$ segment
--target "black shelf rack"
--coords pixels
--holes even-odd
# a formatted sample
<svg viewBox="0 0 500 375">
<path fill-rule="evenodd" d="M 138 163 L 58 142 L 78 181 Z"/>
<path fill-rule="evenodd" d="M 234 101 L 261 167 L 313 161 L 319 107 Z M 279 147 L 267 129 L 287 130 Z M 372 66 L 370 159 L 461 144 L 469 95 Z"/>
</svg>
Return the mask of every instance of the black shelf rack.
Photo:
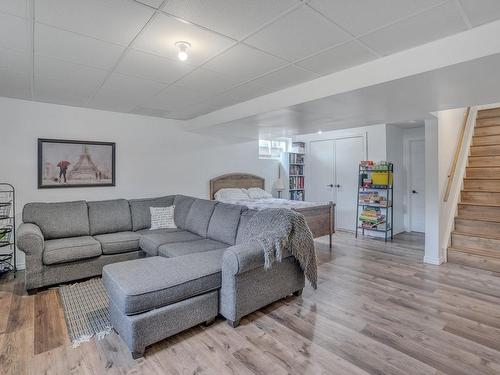
<svg viewBox="0 0 500 375">
<path fill-rule="evenodd" d="M 16 270 L 16 241 L 15 204 L 15 190 L 14 186 L 8 183 L 0 183 L 0 275 L 10 272 L 13 272 L 15 278 Z"/>
<path fill-rule="evenodd" d="M 394 169 L 393 163 L 388 162 L 386 167 L 382 168 L 370 168 L 360 163 L 358 170 L 358 181 L 357 204 L 356 227 L 356 232 L 355 236 L 357 239 L 359 231 L 364 236 L 365 232 L 373 232 L 384 233 L 385 243 L 388 239 L 393 240 L 393 213 Z M 385 218 L 383 221 L 376 223 L 371 229 L 360 225 L 360 215 L 365 207 L 377 208 L 383 210 L 385 214 Z M 386 204 L 382 204 L 360 201 L 360 194 L 369 192 L 372 191 L 385 193 Z M 364 186 L 363 179 L 375 172 L 387 173 L 387 178 L 386 183 L 382 185 L 376 185 Z M 385 225 L 385 229 L 379 229 L 380 225 Z"/>
</svg>

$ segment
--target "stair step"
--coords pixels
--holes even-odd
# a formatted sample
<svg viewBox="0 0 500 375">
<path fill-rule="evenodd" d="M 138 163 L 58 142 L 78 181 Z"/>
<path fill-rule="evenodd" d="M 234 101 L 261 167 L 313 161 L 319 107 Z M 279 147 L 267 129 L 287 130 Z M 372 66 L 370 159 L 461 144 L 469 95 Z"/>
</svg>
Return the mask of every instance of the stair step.
<svg viewBox="0 0 500 375">
<path fill-rule="evenodd" d="M 500 120 L 499 118 L 498 124 L 489 126 L 477 127 L 475 127 L 474 134 L 474 136 L 483 136 L 496 135 L 500 135 Z"/>
<path fill-rule="evenodd" d="M 495 272 L 500 272 L 500 260 L 496 258 L 492 258 L 484 256 L 479 256 L 464 252 L 460 249 L 455 249 L 451 246 L 448 250 L 447 258 L 449 263 L 459 264 L 465 266 Z"/>
<path fill-rule="evenodd" d="M 500 125 L 500 117 L 493 117 L 491 118 L 477 119 L 475 126 L 476 129 L 486 127 L 495 126 Z"/>
<path fill-rule="evenodd" d="M 497 166 L 500 167 L 500 155 L 495 155 L 497 156 L 470 156 L 468 160 L 468 166 L 471 167 L 493 167 Z"/>
<path fill-rule="evenodd" d="M 491 192 L 469 191 L 461 191 L 462 202 L 483 203 L 496 205 L 500 206 L 500 192 Z"/>
<path fill-rule="evenodd" d="M 472 179 L 464 179 L 464 191 L 475 191 L 496 192 L 500 192 L 500 180 L 492 180 Z"/>
<path fill-rule="evenodd" d="M 500 145 L 500 135 L 486 135 L 482 136 L 474 136 L 472 140 L 472 145 L 475 146 L 496 145 Z"/>
<path fill-rule="evenodd" d="M 480 220 L 465 219 L 458 217 L 455 220 L 455 231 L 461 233 L 472 235 L 481 236 L 500 239 L 500 222 L 492 222 Z"/>
<path fill-rule="evenodd" d="M 470 149 L 470 155 L 473 156 L 493 156 L 500 155 L 500 145 L 489 145 L 485 146 L 471 146 Z"/>
<path fill-rule="evenodd" d="M 478 111 L 477 118 L 480 119 L 496 117 L 500 117 L 500 108 L 491 108 L 493 109 L 482 110 Z"/>
<path fill-rule="evenodd" d="M 500 177 L 500 167 L 467 167 L 466 170 L 466 176 L 467 178 L 478 179 L 499 179 Z"/>
<path fill-rule="evenodd" d="M 500 239 L 487 237 L 473 236 L 469 234 L 465 234 L 454 231 L 452 232 L 451 241 L 452 247 L 455 249 L 461 249 L 461 251 L 477 255 L 482 255 L 500 259 Z"/>
<path fill-rule="evenodd" d="M 487 221 L 498 222 L 500 223 L 500 207 L 496 206 L 482 204 L 472 203 L 465 203 L 463 202 L 458 204 L 458 217 L 465 219 L 471 219 Z"/>
</svg>

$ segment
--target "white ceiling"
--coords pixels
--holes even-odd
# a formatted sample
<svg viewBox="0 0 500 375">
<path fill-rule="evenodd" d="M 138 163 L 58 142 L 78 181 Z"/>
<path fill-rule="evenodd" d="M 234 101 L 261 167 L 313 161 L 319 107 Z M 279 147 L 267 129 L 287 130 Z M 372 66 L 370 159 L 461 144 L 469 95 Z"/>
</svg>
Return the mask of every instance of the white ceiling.
<svg viewBox="0 0 500 375">
<path fill-rule="evenodd" d="M 268 112 L 258 114 L 235 120 L 191 130 L 208 136 L 231 138 L 238 140 L 246 140 L 262 138 L 286 137 L 323 131 L 343 129 L 379 124 L 391 124 L 406 128 L 423 126 L 423 120 L 433 118 L 432 112 L 443 110 L 500 102 L 500 75 L 497 70 L 500 65 L 500 53 L 430 71 L 342 93 Z"/>
<path fill-rule="evenodd" d="M 25 99 L 179 119 L 188 119 L 279 90 L 475 27 L 500 18 L 500 0 L 308 0 L 164 0 L 0 0 L 0 95 Z M 189 61 L 182 63 L 176 59 L 175 41 L 186 40 L 192 44 Z"/>
</svg>

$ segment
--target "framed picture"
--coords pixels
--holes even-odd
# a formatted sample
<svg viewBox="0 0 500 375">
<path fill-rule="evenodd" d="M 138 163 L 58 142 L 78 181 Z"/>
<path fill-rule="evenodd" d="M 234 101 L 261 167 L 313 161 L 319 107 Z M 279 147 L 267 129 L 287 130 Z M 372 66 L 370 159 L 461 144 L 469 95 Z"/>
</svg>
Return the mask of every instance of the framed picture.
<svg viewBox="0 0 500 375">
<path fill-rule="evenodd" d="M 109 142 L 80 141 L 72 140 L 44 139 L 38 139 L 38 188 L 98 187 L 109 186 L 115 186 L 115 143 Z"/>
</svg>

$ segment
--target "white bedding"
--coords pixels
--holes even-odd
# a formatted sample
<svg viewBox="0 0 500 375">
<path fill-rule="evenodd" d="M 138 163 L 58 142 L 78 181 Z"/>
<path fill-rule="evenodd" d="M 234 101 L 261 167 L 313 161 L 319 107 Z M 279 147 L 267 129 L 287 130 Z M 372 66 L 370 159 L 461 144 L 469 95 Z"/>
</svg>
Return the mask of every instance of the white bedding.
<svg viewBox="0 0 500 375">
<path fill-rule="evenodd" d="M 250 209 L 261 210 L 267 208 L 277 208 L 296 209 L 305 208 L 324 205 L 329 203 L 308 202 L 289 200 L 284 199 L 272 198 L 264 198 L 254 199 L 248 198 L 246 199 L 237 199 L 219 200 L 225 203 L 228 203 L 240 205 L 248 207 Z"/>
</svg>

